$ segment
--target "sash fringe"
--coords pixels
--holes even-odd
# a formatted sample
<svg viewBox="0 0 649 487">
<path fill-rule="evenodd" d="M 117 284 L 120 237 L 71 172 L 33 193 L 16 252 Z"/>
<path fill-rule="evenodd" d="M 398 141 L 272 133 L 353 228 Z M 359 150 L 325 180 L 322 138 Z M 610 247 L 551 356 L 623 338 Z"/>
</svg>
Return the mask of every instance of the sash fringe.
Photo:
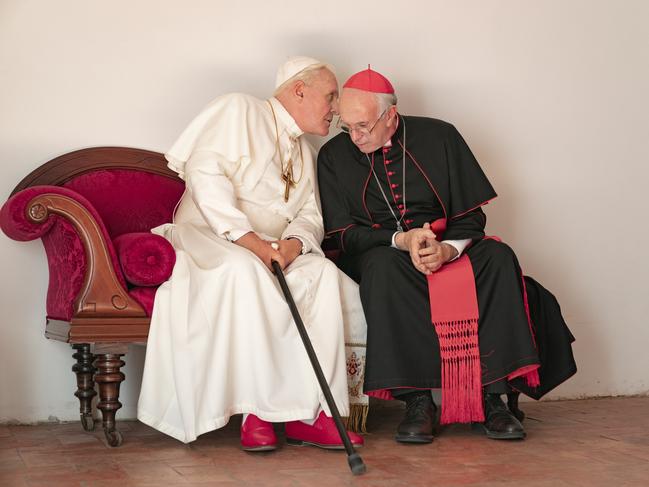
<svg viewBox="0 0 649 487">
<path fill-rule="evenodd" d="M 478 341 L 478 318 L 452 321 L 433 321 L 440 344 L 441 360 L 442 388 L 441 424 L 483 422 L 484 414 L 482 398 L 481 368 Z"/>
</svg>

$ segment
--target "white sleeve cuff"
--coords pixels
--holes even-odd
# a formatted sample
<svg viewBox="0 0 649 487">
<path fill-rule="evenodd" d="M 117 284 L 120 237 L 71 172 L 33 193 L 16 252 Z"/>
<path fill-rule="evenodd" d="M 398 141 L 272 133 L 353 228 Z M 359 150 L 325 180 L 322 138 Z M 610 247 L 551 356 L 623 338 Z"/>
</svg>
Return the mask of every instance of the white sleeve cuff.
<svg viewBox="0 0 649 487">
<path fill-rule="evenodd" d="M 444 240 L 440 243 L 445 243 L 451 245 L 456 249 L 458 253 L 451 261 L 455 260 L 461 256 L 463 252 L 471 241 L 471 239 L 462 239 L 460 240 Z"/>
<path fill-rule="evenodd" d="M 228 241 L 233 242 L 234 242 L 246 234 L 251 232 L 253 230 L 249 230 L 235 229 L 236 230 L 231 230 L 223 233 L 225 237 Z"/>
<path fill-rule="evenodd" d="M 394 248 L 398 249 L 398 247 L 396 244 L 396 237 L 399 233 L 403 233 L 399 231 L 396 231 L 392 236 L 391 243 L 391 247 Z"/>
</svg>

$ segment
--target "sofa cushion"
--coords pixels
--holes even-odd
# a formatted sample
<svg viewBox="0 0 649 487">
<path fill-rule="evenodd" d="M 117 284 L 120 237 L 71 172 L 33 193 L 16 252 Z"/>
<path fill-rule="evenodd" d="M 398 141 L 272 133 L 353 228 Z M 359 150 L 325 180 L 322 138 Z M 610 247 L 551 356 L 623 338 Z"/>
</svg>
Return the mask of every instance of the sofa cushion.
<svg viewBox="0 0 649 487">
<path fill-rule="evenodd" d="M 156 286 L 167 280 L 171 275 L 176 258 L 174 249 L 168 241 L 159 235 L 143 232 L 125 233 L 113 241 L 123 273 L 129 283 L 136 286 Z"/>
</svg>

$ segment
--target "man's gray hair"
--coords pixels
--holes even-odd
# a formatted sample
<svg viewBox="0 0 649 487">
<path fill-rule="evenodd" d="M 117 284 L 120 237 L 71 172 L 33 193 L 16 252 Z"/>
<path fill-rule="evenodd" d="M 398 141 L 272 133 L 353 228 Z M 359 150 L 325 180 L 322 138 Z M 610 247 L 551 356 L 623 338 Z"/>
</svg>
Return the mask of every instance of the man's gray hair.
<svg viewBox="0 0 649 487">
<path fill-rule="evenodd" d="M 377 104 L 377 116 L 380 116 L 392 106 L 397 104 L 397 98 L 396 94 L 386 93 L 375 93 Z"/>
<path fill-rule="evenodd" d="M 302 70 L 292 77 L 287 80 L 275 89 L 273 96 L 276 96 L 283 92 L 286 88 L 297 81 L 301 81 L 307 85 L 311 82 L 322 69 L 326 69 L 335 75 L 335 70 L 332 65 L 325 63 L 318 63 L 309 66 Z"/>
</svg>

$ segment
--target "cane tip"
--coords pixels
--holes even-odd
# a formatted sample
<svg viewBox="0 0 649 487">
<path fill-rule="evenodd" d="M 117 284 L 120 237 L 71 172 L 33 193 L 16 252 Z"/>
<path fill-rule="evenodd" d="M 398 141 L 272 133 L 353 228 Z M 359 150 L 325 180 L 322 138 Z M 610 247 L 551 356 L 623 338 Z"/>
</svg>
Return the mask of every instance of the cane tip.
<svg viewBox="0 0 649 487">
<path fill-rule="evenodd" d="M 354 453 L 348 456 L 348 462 L 353 475 L 362 475 L 367 471 L 366 466 L 358 453 Z"/>
</svg>

